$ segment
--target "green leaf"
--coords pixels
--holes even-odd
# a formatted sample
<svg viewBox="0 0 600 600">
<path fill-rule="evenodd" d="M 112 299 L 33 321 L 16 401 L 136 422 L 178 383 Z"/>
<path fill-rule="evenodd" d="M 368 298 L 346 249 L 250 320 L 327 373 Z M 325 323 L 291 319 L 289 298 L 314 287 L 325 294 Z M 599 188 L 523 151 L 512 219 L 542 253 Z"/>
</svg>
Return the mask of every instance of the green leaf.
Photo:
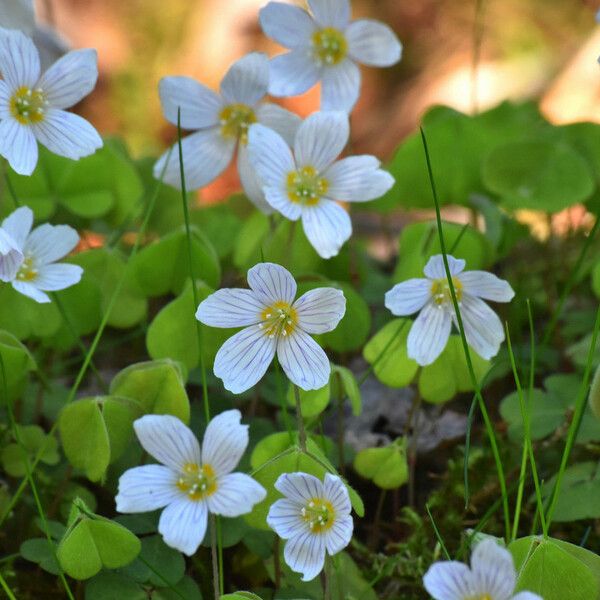
<svg viewBox="0 0 600 600">
<path fill-rule="evenodd" d="M 221 595 L 220 600 L 262 600 L 260 596 L 257 595 L 250 592 L 243 591 L 239 591 L 234 593 L 230 594 Z"/>
<path fill-rule="evenodd" d="M 531 140 L 507 143 L 494 149 L 487 158 L 483 166 L 483 178 L 486 186 L 500 197 L 500 202 L 504 207 L 512 209 L 534 209 L 550 213 L 559 211 L 572 205 L 587 200 L 594 191 L 595 182 L 589 167 L 585 160 L 566 143 L 549 140 Z"/>
<path fill-rule="evenodd" d="M 24 559 L 37 564 L 46 571 L 54 575 L 58 575 L 60 569 L 55 556 L 56 551 L 56 547 L 53 548 L 47 538 L 33 538 L 24 541 L 21 545 L 19 550 L 20 554 Z"/>
<path fill-rule="evenodd" d="M 121 598 L 129 600 L 148 600 L 147 592 L 137 583 L 118 573 L 103 572 L 94 577 L 86 584 L 85 591 L 85 600 L 114 600 L 117 598 Z"/>
<path fill-rule="evenodd" d="M 36 366 L 34 359 L 26 347 L 13 335 L 7 331 L 0 331 L 0 354 L 4 368 L 0 373 L 0 391 L 4 402 L 11 401 L 20 396 L 24 389 L 27 378 L 29 372 L 35 370 Z M 7 394 L 8 398 L 3 397 Z"/>
<path fill-rule="evenodd" d="M 398 488 L 408 481 L 408 466 L 406 456 L 404 439 L 400 438 L 393 443 L 383 448 L 367 448 L 359 451 L 354 460 L 354 467 L 358 474 L 367 479 L 371 479 L 379 487 L 386 490 Z"/>
<path fill-rule="evenodd" d="M 59 429 L 65 454 L 74 467 L 82 470 L 91 481 L 98 481 L 102 479 L 109 464 L 119 458 L 133 434 L 133 422 L 141 413 L 141 405 L 132 399 L 107 396 L 82 399 L 65 406 L 59 417 Z"/>
<path fill-rule="evenodd" d="M 407 386 L 413 379 L 419 367 L 416 361 L 408 358 L 407 351 L 407 338 L 412 322 L 408 319 L 394 319 L 377 332 L 365 346 L 362 354 L 369 364 L 374 365 L 374 373 L 381 382 L 388 386 L 398 388 Z"/>
<path fill-rule="evenodd" d="M 22 477 L 26 475 L 27 471 L 26 464 L 24 458 L 23 453 L 24 451 L 31 464 L 39 451 L 43 448 L 40 459 L 44 464 L 51 465 L 55 465 L 59 462 L 60 458 L 58 451 L 58 444 L 56 438 L 52 436 L 47 436 L 41 428 L 35 425 L 29 425 L 25 426 L 17 425 L 19 437 L 21 445 L 15 442 L 7 445 L 2 449 L 1 458 L 2 464 L 6 472 L 13 477 Z"/>
<path fill-rule="evenodd" d="M 2 309 L 0 313 L 0 329 L 8 331 L 21 340 L 26 340 L 32 338 L 45 338 L 53 335 L 60 329 L 62 321 L 61 317 L 54 303 L 40 304 L 16 291 L 9 285 L 1 285 L 0 290 L 0 305 Z"/>
<path fill-rule="evenodd" d="M 83 580 L 94 576 L 103 568 L 115 569 L 126 565 L 133 561 L 140 551 L 141 547 L 139 539 L 127 529 L 116 523 L 98 516 L 91 518 L 80 516 L 78 520 L 72 525 L 60 542 L 57 554 L 58 559 L 63 570 L 74 579 Z"/>
<path fill-rule="evenodd" d="M 131 365 L 117 374 L 110 385 L 110 395 L 132 398 L 140 404 L 145 414 L 168 414 L 176 416 L 185 423 L 189 423 L 190 413 L 189 399 L 185 387 L 185 381 L 182 367 L 179 363 L 169 359 L 164 359 Z"/>
<path fill-rule="evenodd" d="M 332 377 L 330 383 L 334 384 L 339 383 L 339 389 L 333 394 L 340 398 L 348 397 L 351 405 L 353 415 L 357 416 L 361 414 L 362 410 L 362 401 L 360 389 L 353 373 L 345 367 L 332 364 Z"/>
<path fill-rule="evenodd" d="M 299 393 L 301 406 L 302 415 L 304 419 L 314 418 L 323 412 L 327 407 L 329 403 L 331 395 L 329 382 L 325 386 L 319 389 L 307 391 L 299 389 Z M 290 384 L 287 391 L 287 400 L 288 406 L 295 406 L 295 400 L 294 385 Z"/>
<path fill-rule="evenodd" d="M 178 230 L 168 235 L 144 248 L 137 254 L 132 263 L 132 271 L 146 296 L 162 296 L 170 293 L 180 294 L 189 278 L 189 258 L 186 234 L 185 230 Z M 218 257 L 214 249 L 206 237 L 196 228 L 192 228 L 191 233 L 193 266 L 195 277 L 202 280 L 211 287 L 217 287 L 220 281 L 221 273 Z"/>
</svg>

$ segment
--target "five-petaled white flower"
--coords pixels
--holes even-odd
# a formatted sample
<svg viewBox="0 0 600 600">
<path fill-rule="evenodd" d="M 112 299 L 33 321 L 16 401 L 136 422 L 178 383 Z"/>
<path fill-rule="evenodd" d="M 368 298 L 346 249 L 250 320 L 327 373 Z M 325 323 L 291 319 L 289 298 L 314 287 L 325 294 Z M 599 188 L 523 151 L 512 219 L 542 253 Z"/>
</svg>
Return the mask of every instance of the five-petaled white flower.
<svg viewBox="0 0 600 600">
<path fill-rule="evenodd" d="M 41 76 L 39 53 L 32 41 L 19 31 L 0 28 L 0 71 L 3 78 L 0 82 L 0 155 L 4 156 L 16 172 L 23 175 L 31 175 L 38 162 L 38 141 L 55 154 L 76 160 L 94 153 L 102 144 L 102 140 L 91 124 L 79 116 L 64 110 L 76 104 L 94 88 L 98 75 L 96 51 L 91 49 L 73 51 L 58 60 Z"/>
<path fill-rule="evenodd" d="M 323 569 L 326 551 L 331 557 L 349 545 L 353 532 L 353 521 L 351 515 L 351 505 L 347 489 L 339 477 L 326 473 L 323 483 L 314 475 L 298 472 L 282 474 L 277 480 L 274 487 L 286 497 L 278 500 L 270 507 L 266 522 L 282 539 L 287 540 L 284 550 L 284 559 L 293 571 L 303 574 L 303 580 L 308 581 L 317 576 Z"/>
<path fill-rule="evenodd" d="M 3 221 L 0 230 L 0 280 L 11 283 L 14 289 L 40 303 L 47 303 L 51 300 L 44 292 L 62 290 L 80 282 L 83 270 L 80 266 L 69 264 L 54 264 L 71 252 L 79 242 L 79 237 L 76 231 L 67 225 L 54 226 L 49 224 L 44 224 L 31 231 L 33 223 L 33 213 L 29 207 L 19 207 Z M 18 252 L 2 257 L 2 237 L 11 239 Z"/>
<path fill-rule="evenodd" d="M 393 186 L 395 180 L 389 173 L 381 169 L 379 159 L 368 155 L 349 157 L 336 161 L 348 141 L 349 133 L 349 123 L 347 115 L 341 112 L 317 112 L 307 118 L 298 129 L 292 151 L 282 137 L 272 130 L 260 125 L 254 125 L 250 128 L 248 145 L 250 160 L 263 184 L 267 202 L 284 216 L 294 221 L 301 219 L 306 236 L 321 257 L 328 258 L 337 255 L 341 247 L 353 232 L 349 214 L 335 201 L 356 202 L 370 201 L 381 196 Z"/>
<path fill-rule="evenodd" d="M 445 348 L 451 332 L 452 322 L 458 327 L 449 284 L 446 275 L 442 255 L 435 255 L 430 258 L 424 269 L 425 278 L 415 278 L 395 285 L 385 296 L 385 305 L 394 315 L 405 316 L 420 311 L 410 330 L 407 341 L 408 356 L 423 366 L 433 363 Z M 464 271 L 465 261 L 447 255 L 451 275 L 468 344 L 484 359 L 489 359 L 496 355 L 505 336 L 501 321 L 496 314 L 482 299 L 498 302 L 509 302 L 515 295 L 509 283 L 485 271 Z"/>
<path fill-rule="evenodd" d="M 164 508 L 160 517 L 158 529 L 166 544 L 190 556 L 196 552 L 206 533 L 208 512 L 232 518 L 251 512 L 254 506 L 266 497 L 266 490 L 247 474 L 232 472 L 239 462 L 249 442 L 248 425 L 240 425 L 241 415 L 238 410 L 228 410 L 214 417 L 207 426 L 201 448 L 193 432 L 177 418 L 170 415 L 146 415 L 134 422 L 134 429 L 143 448 L 161 464 L 151 464 L 129 469 L 120 477 L 116 506 L 120 513 L 140 513 Z"/>
<path fill-rule="evenodd" d="M 200 304 L 196 314 L 198 320 L 209 326 L 227 328 L 246 327 L 226 341 L 215 356 L 214 374 L 223 380 L 224 387 L 234 393 L 240 393 L 250 388 L 262 378 L 276 354 L 283 369 L 289 379 L 304 390 L 318 389 L 326 385 L 330 376 L 330 363 L 324 351 L 309 335 L 333 331 L 345 313 L 346 302 L 342 291 L 332 288 L 318 288 L 307 292 L 294 302 L 298 286 L 293 277 L 284 267 L 271 263 L 260 263 L 249 270 L 247 277 L 250 289 L 221 289 L 211 295 Z"/>
<path fill-rule="evenodd" d="M 357 62 L 370 66 L 386 67 L 396 64 L 401 58 L 402 47 L 395 33 L 385 24 L 368 18 L 350 22 L 350 0 L 308 0 L 312 15 L 299 7 L 279 2 L 269 2 L 260 12 L 260 21 L 265 34 L 291 51 L 271 59 L 271 75 L 269 91 L 273 96 L 291 96 L 304 93 L 321 80 L 321 109 L 351 111 L 360 94 L 361 76 Z"/>
<path fill-rule="evenodd" d="M 269 75 L 268 57 L 261 53 L 255 52 L 247 55 L 233 64 L 222 80 L 219 94 L 188 77 L 166 77 L 161 80 L 159 90 L 163 112 L 166 119 L 177 126 L 179 111 L 182 129 L 198 130 L 182 140 L 182 148 L 185 180 L 187 189 L 198 189 L 208 184 L 224 171 L 232 159 L 237 146 L 238 150 L 237 162 L 240 179 L 247 195 L 258 208 L 267 213 L 272 212 L 271 206 L 265 202 L 262 189 L 248 161 L 247 146 L 248 128 L 254 123 L 261 123 L 276 130 L 287 140 L 292 141 L 300 121 L 296 115 L 274 104 L 263 101 L 268 89 Z M 179 152 L 176 143 L 169 152 L 165 152 L 154 167 L 154 175 L 158 179 L 165 168 L 164 180 L 174 186 L 181 187 Z"/>
<path fill-rule="evenodd" d="M 492 539 L 485 539 L 475 546 L 471 559 L 471 568 L 461 562 L 453 561 L 445 561 L 436 563 L 431 566 L 423 578 L 424 585 L 428 593 L 436 600 L 542 600 L 541 596 L 531 592 L 523 591 L 515 594 L 516 573 L 512 557 L 509 551 L 499 546 L 497 542 Z"/>
</svg>

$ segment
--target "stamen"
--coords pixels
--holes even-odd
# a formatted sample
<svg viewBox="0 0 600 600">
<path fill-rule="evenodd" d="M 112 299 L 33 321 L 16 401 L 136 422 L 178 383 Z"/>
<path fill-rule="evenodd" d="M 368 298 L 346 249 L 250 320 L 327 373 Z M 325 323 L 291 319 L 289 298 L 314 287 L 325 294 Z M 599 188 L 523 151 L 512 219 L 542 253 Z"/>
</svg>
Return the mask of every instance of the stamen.
<svg viewBox="0 0 600 600">
<path fill-rule="evenodd" d="M 22 86 L 16 90 L 10 100 L 9 105 L 11 115 L 20 123 L 24 125 L 29 125 L 38 123 L 44 119 L 46 108 L 50 105 L 42 89 L 38 88 L 33 91 L 29 87 Z"/>
<path fill-rule="evenodd" d="M 322 65 L 331 66 L 339 64 L 347 55 L 348 49 L 348 43 L 344 33 L 334 28 L 328 27 L 315 32 L 312 37 L 312 42 L 313 54 L 316 60 Z"/>
<path fill-rule="evenodd" d="M 184 466 L 183 473 L 178 479 L 176 484 L 179 489 L 187 495 L 189 499 L 196 501 L 201 500 L 211 495 L 216 491 L 217 487 L 216 475 L 211 466 L 206 464 L 201 466 L 193 463 L 189 463 Z"/>
<path fill-rule="evenodd" d="M 297 323 L 297 314 L 294 308 L 288 302 L 280 301 L 271 306 L 266 308 L 261 315 L 262 322 L 258 326 L 264 330 L 266 335 L 271 339 L 280 336 L 285 337 L 290 335 L 294 330 Z"/>
<path fill-rule="evenodd" d="M 306 166 L 301 169 L 289 173 L 287 177 L 287 190 L 290 201 L 310 206 L 316 205 L 327 192 L 329 187 L 328 181 L 324 178 L 320 177 L 316 169 L 310 166 Z"/>
<path fill-rule="evenodd" d="M 239 139 L 240 143 L 246 145 L 248 141 L 248 129 L 252 124 L 257 122 L 256 114 L 252 108 L 244 104 L 232 104 L 225 107 L 220 114 L 221 134 L 227 138 L 234 138 Z"/>
</svg>

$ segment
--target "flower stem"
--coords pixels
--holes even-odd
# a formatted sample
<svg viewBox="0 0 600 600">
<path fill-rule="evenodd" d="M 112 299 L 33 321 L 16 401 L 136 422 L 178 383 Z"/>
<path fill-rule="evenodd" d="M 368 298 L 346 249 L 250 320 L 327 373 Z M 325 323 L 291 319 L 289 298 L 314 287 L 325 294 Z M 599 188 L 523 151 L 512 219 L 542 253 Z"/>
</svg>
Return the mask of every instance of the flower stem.
<svg viewBox="0 0 600 600">
<path fill-rule="evenodd" d="M 294 390 L 296 409 L 297 424 L 298 428 L 299 440 L 300 449 L 305 453 L 307 452 L 306 439 L 306 433 L 303 420 L 301 409 L 300 395 L 298 386 L 294 385 Z"/>
<path fill-rule="evenodd" d="M 214 596 L 215 600 L 219 600 L 220 596 L 220 583 L 218 559 L 217 538 L 216 517 L 211 512 L 210 517 L 211 552 L 212 566 L 213 584 Z"/>
</svg>

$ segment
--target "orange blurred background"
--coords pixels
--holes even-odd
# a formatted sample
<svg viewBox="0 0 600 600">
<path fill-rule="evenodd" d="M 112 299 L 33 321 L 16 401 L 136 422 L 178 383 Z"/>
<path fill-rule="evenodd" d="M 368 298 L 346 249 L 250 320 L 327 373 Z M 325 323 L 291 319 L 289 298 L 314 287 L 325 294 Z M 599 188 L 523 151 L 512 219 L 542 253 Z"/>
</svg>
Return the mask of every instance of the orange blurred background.
<svg viewBox="0 0 600 600">
<path fill-rule="evenodd" d="M 492 106 L 505 99 L 539 98 L 544 113 L 551 121 L 600 120 L 600 68 L 596 60 L 600 50 L 600 28 L 594 20 L 598 2 L 551 0 L 353 0 L 353 17 L 367 16 L 385 21 L 396 31 L 404 46 L 403 62 L 389 69 L 363 69 L 363 92 L 352 118 L 354 153 L 373 153 L 386 160 L 402 138 L 416 127 L 423 112 L 433 104 L 442 103 L 467 112 Z M 39 20 L 55 27 L 73 47 L 96 47 L 99 53 L 100 79 L 96 90 L 80 109 L 103 134 L 122 134 L 135 155 L 158 154 L 176 136 L 173 128 L 162 118 L 157 91 L 158 80 L 165 75 L 189 75 L 216 89 L 229 64 L 251 50 L 260 50 L 272 55 L 282 50 L 263 35 L 256 18 L 264 0 L 81 0 L 35 0 Z M 233 168 L 202 193 L 205 199 L 218 199 L 239 187 Z M 303 96 L 282 101 L 285 106 L 305 116 L 318 108 L 318 94 L 315 89 Z M 473 70 L 475 56 L 479 55 L 477 74 Z"/>
</svg>

